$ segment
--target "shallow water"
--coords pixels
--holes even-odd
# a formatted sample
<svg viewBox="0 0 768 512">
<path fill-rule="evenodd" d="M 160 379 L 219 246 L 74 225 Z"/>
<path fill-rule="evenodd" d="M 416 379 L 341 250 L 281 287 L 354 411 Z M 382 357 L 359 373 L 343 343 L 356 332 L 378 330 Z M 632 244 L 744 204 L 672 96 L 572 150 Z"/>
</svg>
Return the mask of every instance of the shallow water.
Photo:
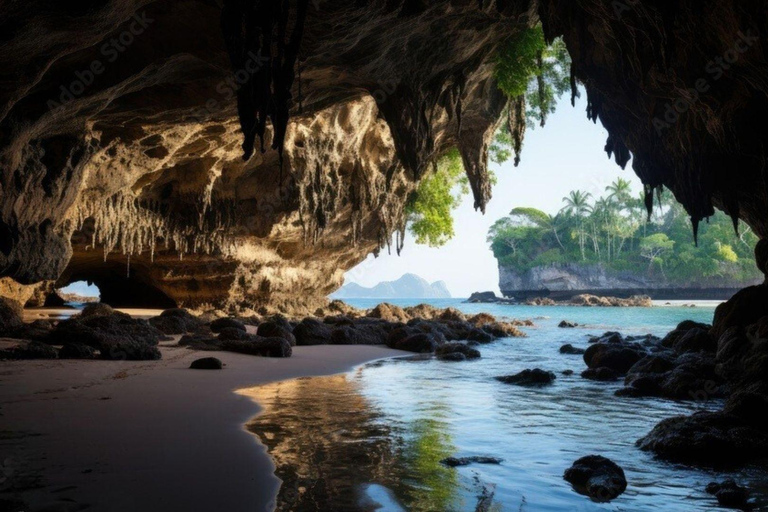
<svg viewBox="0 0 768 512">
<path fill-rule="evenodd" d="M 621 384 L 588 382 L 578 375 L 585 367 L 582 357 L 558 353 L 563 342 L 586 348 L 588 335 L 616 329 L 625 334 L 665 334 L 683 319 L 711 322 L 713 307 L 603 308 L 510 306 L 463 304 L 455 300 L 429 301 L 438 307 L 453 306 L 470 313 L 484 311 L 500 316 L 535 319 L 536 327 L 526 328 L 527 338 L 501 340 L 481 348 L 482 360 L 454 364 L 421 357 L 371 363 L 345 375 L 293 380 L 260 387 L 250 392 L 266 409 L 248 425 L 269 449 L 283 483 L 278 499 L 278 510 L 293 511 L 450 511 L 498 510 L 531 511 L 651 510 L 682 511 L 717 509 L 717 502 L 703 491 L 708 482 L 729 476 L 758 490 L 766 488 L 766 471 L 757 465 L 726 475 L 708 470 L 664 463 L 637 449 L 633 444 L 663 418 L 721 406 L 718 401 L 674 402 L 670 400 L 619 398 L 612 395 Z M 606 455 L 624 468 L 629 484 L 627 492 L 609 504 L 597 504 L 576 493 L 561 477 L 575 459 L 591 454 Z M 538 390 L 500 384 L 493 377 L 535 367 L 553 371 L 559 375 L 555 385 Z M 500 465 L 472 465 L 454 469 L 443 466 L 439 460 L 453 456 L 484 455 L 503 458 Z M 555 326 L 564 318 L 584 325 L 575 329 L 560 329 Z M 378 301 L 349 301 L 358 307 L 369 307 Z M 576 375 L 565 377 L 561 371 L 573 369 Z M 404 305 L 420 301 L 397 301 Z"/>
</svg>

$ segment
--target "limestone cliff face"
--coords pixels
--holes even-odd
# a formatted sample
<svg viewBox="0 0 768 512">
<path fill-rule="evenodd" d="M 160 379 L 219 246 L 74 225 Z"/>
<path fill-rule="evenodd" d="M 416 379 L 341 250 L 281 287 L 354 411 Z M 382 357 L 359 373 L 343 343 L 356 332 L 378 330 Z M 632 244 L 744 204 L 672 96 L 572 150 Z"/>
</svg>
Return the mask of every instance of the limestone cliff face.
<svg viewBox="0 0 768 512">
<path fill-rule="evenodd" d="M 4 3 L 0 10 L 2 33 L 0 74 L 0 274 L 23 286 L 45 281 L 91 280 L 101 287 L 104 300 L 113 304 L 264 305 L 310 312 L 341 284 L 344 271 L 379 249 L 398 249 L 404 224 L 403 203 L 434 160 L 450 147 L 460 147 L 479 209 L 491 197 L 486 169 L 487 146 L 507 101 L 492 81 L 492 52 L 507 35 L 535 21 L 534 14 L 503 15 L 496 7 L 481 7 L 475 2 L 434 2 L 428 8 L 415 2 L 254 2 L 256 19 L 232 2 L 181 0 L 113 0 L 86 3 L 79 7 L 41 1 Z M 263 122 L 264 153 L 259 139 L 251 156 L 247 143 L 259 130 L 246 123 L 261 108 L 242 95 L 266 83 L 271 93 Z M 269 20 L 274 43 L 254 52 L 242 38 L 252 19 Z M 292 67 L 284 52 L 297 50 L 277 43 L 293 37 L 300 46 Z"/>
<path fill-rule="evenodd" d="M 717 206 L 749 223 L 761 236 L 768 235 L 766 177 L 767 132 L 755 129 L 768 115 L 768 63 L 765 52 L 768 6 L 759 0 L 680 1 L 544 0 L 375 0 L 367 3 L 344 0 L 223 0 L 95 0 L 77 3 L 7 0 L 0 7 L 0 275 L 24 286 L 89 278 L 106 290 L 105 300 L 118 304 L 145 303 L 273 305 L 310 310 L 342 282 L 342 273 L 372 252 L 399 245 L 397 233 L 404 228 L 403 203 L 436 158 L 452 146 L 460 149 L 478 210 L 491 198 L 486 162 L 488 144 L 507 102 L 492 80 L 493 52 L 510 34 L 541 21 L 549 37 L 563 36 L 574 61 L 573 78 L 584 83 L 589 95 L 589 117 L 602 122 L 611 134 L 605 149 L 623 166 L 630 160 L 651 193 L 663 186 L 671 189 L 697 222 Z"/>
<path fill-rule="evenodd" d="M 501 265 L 499 267 L 499 286 L 504 296 L 522 298 L 533 296 L 550 296 L 558 298 L 569 298 L 574 295 L 585 293 L 626 297 L 633 295 L 646 294 L 659 299 L 670 299 L 674 298 L 691 299 L 698 298 L 727 299 L 738 289 L 759 284 L 759 282 L 740 282 L 717 277 L 695 279 L 682 282 L 672 282 L 659 275 L 649 275 L 643 268 L 636 271 L 618 271 L 604 265 L 571 263 L 573 264 L 557 264 L 535 267 L 523 272 Z"/>
</svg>

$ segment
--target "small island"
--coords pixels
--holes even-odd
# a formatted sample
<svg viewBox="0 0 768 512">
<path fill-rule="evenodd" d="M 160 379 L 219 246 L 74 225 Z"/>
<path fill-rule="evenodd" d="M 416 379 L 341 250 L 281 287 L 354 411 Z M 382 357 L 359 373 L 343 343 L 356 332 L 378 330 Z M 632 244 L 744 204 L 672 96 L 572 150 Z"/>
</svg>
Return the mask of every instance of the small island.
<svg viewBox="0 0 768 512">
<path fill-rule="evenodd" d="M 692 238 L 689 216 L 670 194 L 661 194 L 649 222 L 644 198 L 631 196 L 629 183 L 620 178 L 606 188 L 606 194 L 598 198 L 582 191 L 572 191 L 563 201 L 565 206 L 555 216 L 534 208 L 517 207 L 490 228 L 488 239 L 499 266 L 499 287 L 504 297 L 520 302 L 546 298 L 556 301 L 571 301 L 578 296 L 596 296 L 618 299 L 646 296 L 656 300 L 728 299 L 740 289 L 761 283 L 764 278 L 756 267 L 753 252 L 758 237 L 744 224 L 736 233 L 731 219 L 721 213 L 714 214 Z"/>
<path fill-rule="evenodd" d="M 431 299 L 452 298 L 445 281 L 438 281 L 431 283 L 417 275 L 411 273 L 407 273 L 394 281 L 385 281 L 369 288 L 353 282 L 347 283 L 329 297 L 333 299 L 367 298 L 388 299 L 396 298 L 405 299 L 411 298 L 422 299 Z"/>
</svg>

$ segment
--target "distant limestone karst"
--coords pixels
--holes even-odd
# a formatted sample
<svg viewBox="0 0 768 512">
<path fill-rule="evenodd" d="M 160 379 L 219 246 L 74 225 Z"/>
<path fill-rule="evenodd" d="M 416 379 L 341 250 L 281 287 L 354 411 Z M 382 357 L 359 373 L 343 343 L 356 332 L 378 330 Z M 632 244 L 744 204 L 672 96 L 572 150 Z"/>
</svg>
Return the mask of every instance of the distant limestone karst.
<svg viewBox="0 0 768 512">
<path fill-rule="evenodd" d="M 368 298 L 417 298 L 422 299 L 451 298 L 451 295 L 444 281 L 429 282 L 417 275 L 408 273 L 396 280 L 381 282 L 372 287 L 364 287 L 356 283 L 348 283 L 329 296 L 333 299 Z"/>
</svg>

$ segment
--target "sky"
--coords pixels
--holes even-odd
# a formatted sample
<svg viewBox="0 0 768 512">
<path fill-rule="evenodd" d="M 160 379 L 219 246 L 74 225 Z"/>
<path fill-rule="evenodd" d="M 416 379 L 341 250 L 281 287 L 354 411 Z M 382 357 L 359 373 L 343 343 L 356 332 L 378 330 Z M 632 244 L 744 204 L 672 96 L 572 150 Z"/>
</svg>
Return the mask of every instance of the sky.
<svg viewBox="0 0 768 512">
<path fill-rule="evenodd" d="M 486 239 L 488 229 L 498 219 L 505 216 L 515 207 L 535 207 L 553 215 L 563 207 L 562 199 L 572 190 L 579 189 L 597 196 L 604 194 L 605 188 L 619 177 L 631 181 L 634 195 L 642 189 L 640 181 L 631 169 L 631 162 L 624 171 L 603 152 L 608 133 L 600 123 L 594 124 L 586 118 L 586 96 L 584 92 L 572 108 L 569 94 L 560 99 L 556 113 L 549 118 L 545 127 L 527 131 L 520 164 L 516 169 L 510 160 L 502 165 L 491 164 L 491 168 L 496 174 L 498 181 L 493 190 L 493 197 L 484 215 L 474 210 L 471 194 L 466 196 L 458 209 L 454 211 L 454 238 L 440 249 L 417 244 L 409 233 L 400 256 L 383 251 L 377 259 L 372 254 L 362 263 L 346 273 L 345 280 L 369 287 L 383 281 L 395 280 L 406 273 L 415 273 L 430 282 L 443 280 L 454 297 L 468 297 L 472 292 L 492 290 L 499 294 L 497 265 Z"/>
<path fill-rule="evenodd" d="M 72 283 L 61 289 L 64 293 L 75 293 L 79 295 L 84 296 L 91 297 L 100 295 L 99 289 L 94 285 L 90 285 L 84 281 L 78 281 L 73 283 Z"/>
</svg>

